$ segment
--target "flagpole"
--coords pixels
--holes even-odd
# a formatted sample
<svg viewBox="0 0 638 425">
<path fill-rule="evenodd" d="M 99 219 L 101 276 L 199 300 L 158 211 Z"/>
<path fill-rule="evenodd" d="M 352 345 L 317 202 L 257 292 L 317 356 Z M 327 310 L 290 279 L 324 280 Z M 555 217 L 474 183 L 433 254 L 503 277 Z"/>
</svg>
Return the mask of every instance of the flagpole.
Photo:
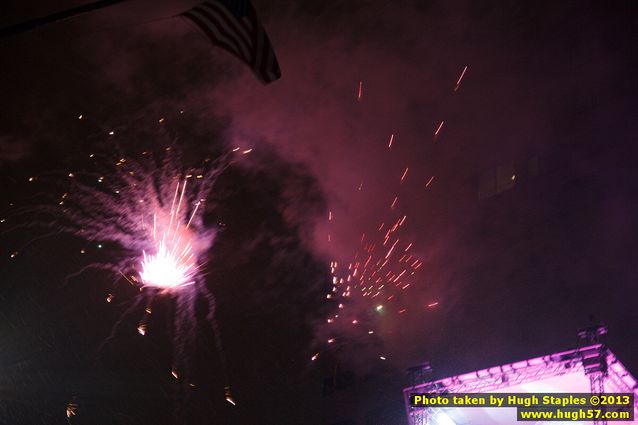
<svg viewBox="0 0 638 425">
<path fill-rule="evenodd" d="M 45 16 L 29 20 L 2 28 L 0 28 L 0 39 L 29 31 L 46 25 L 75 17 L 79 15 L 120 3 L 127 0 L 99 0 L 84 5 L 58 12 Z"/>
</svg>

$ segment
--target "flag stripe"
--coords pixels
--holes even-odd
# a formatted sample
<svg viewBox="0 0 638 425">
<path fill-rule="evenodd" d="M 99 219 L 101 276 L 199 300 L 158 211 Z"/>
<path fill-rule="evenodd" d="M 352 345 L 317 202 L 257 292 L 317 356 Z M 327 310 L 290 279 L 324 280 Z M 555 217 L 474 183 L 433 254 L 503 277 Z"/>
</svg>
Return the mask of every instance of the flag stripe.
<svg viewBox="0 0 638 425">
<path fill-rule="evenodd" d="M 221 26 L 217 20 L 212 19 L 208 12 L 202 10 L 197 7 L 188 13 L 198 18 L 200 27 L 208 29 L 207 34 L 215 44 L 219 44 L 226 49 L 243 60 L 248 60 L 250 56 L 249 51 L 241 48 L 236 39 L 231 35 Z"/>
<path fill-rule="evenodd" d="M 240 20 L 240 21 L 244 26 L 249 34 L 252 33 L 253 29 L 253 27 L 252 23 L 248 17 L 245 17 Z"/>
<path fill-rule="evenodd" d="M 262 75 L 265 80 L 269 80 L 271 81 L 279 78 L 280 74 L 278 64 L 276 64 L 276 59 L 271 63 L 269 59 L 270 54 L 274 55 L 271 44 L 266 33 L 260 25 L 254 9 L 251 4 L 249 7 L 249 18 L 252 18 L 251 21 L 256 23 L 257 31 L 252 32 L 255 36 L 255 55 L 253 65 L 254 70 L 257 74 Z"/>
<path fill-rule="evenodd" d="M 258 78 L 264 83 L 268 83 L 280 78 L 281 74 L 276 56 L 268 36 L 259 21 L 252 5 L 246 0 L 208 0 L 182 14 L 193 21 L 210 39 L 214 44 L 223 48 L 249 65 Z"/>
<path fill-rule="evenodd" d="M 238 20 L 225 8 L 218 4 L 210 2 L 201 3 L 201 7 L 215 12 L 216 15 L 220 16 L 225 24 L 229 31 L 237 34 L 246 47 L 250 46 L 250 42 L 249 29 L 245 27 L 242 21 Z"/>
</svg>

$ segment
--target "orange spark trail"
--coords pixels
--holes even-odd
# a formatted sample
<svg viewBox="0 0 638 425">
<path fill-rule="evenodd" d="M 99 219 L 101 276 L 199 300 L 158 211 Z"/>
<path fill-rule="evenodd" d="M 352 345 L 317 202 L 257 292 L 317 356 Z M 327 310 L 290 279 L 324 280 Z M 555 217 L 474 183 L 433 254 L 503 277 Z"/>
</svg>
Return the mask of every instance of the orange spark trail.
<svg viewBox="0 0 638 425">
<path fill-rule="evenodd" d="M 442 128 L 444 124 L 444 121 L 441 121 L 441 122 L 436 130 L 434 134 L 435 136 L 439 136 L 438 135 Z"/>
<path fill-rule="evenodd" d="M 457 91 L 459 88 L 463 78 L 468 68 L 468 66 L 465 66 L 456 83 L 456 85 L 454 89 L 454 91 Z"/>
<path fill-rule="evenodd" d="M 409 169 L 407 166 L 400 180 L 400 182 L 403 182 L 406 177 L 408 173 L 408 169 Z"/>
</svg>

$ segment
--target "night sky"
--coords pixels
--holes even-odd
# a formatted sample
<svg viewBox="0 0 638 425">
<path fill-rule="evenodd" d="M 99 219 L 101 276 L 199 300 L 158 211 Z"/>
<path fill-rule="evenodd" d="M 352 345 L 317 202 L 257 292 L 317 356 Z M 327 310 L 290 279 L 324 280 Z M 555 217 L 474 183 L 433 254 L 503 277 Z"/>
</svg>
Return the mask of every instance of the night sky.
<svg viewBox="0 0 638 425">
<path fill-rule="evenodd" d="M 98 12 L 0 40 L 0 190 L 0 424 L 68 424 L 64 409 L 71 400 L 79 406 L 71 424 L 330 424 L 321 384 L 338 370 L 383 380 L 396 389 L 406 383 L 405 368 L 429 360 L 437 377 L 444 377 L 576 347 L 576 329 L 601 320 L 609 325 L 608 345 L 633 374 L 638 373 L 638 236 L 637 57 L 635 2 L 410 1 L 253 1 L 274 46 L 284 76 L 263 87 L 243 64 L 211 43 L 184 18 L 168 18 L 198 4 L 187 0 L 131 0 Z M 67 280 L 88 263 L 118 255 L 122 250 L 29 224 L 44 194 L 62 190 L 68 172 L 94 169 L 93 151 L 135 156 L 143 150 L 162 152 L 169 143 L 180 147 L 185 164 L 237 147 L 253 150 L 225 170 L 207 201 L 205 221 L 221 230 L 206 256 L 205 281 L 216 298 L 216 323 L 207 323 L 203 306 L 196 316 L 199 332 L 187 358 L 197 386 L 184 391 L 171 375 L 173 305 L 169 296 L 159 300 L 144 338 L 136 332 L 140 312 L 128 310 L 138 290 L 96 269 Z M 401 243 L 412 243 L 411 253 L 423 262 L 406 289 L 387 302 L 359 296 L 350 299 L 337 324 L 325 322 L 340 310 L 325 296 L 332 289 L 330 262 L 350 263 L 363 235 L 375 235 L 380 224 L 406 215 Z M 82 4 L 83 1 L 5 1 L 0 7 L 0 27 Z M 386 394 L 388 410 L 401 405 L 401 392 Z M 237 407 L 223 400 L 226 373 Z M 215 344 L 214 325 L 219 327 L 226 368 Z M 398 416 L 383 425 L 406 424 L 404 416 Z M 115 293 L 115 302 L 106 303 L 107 293 Z"/>
</svg>

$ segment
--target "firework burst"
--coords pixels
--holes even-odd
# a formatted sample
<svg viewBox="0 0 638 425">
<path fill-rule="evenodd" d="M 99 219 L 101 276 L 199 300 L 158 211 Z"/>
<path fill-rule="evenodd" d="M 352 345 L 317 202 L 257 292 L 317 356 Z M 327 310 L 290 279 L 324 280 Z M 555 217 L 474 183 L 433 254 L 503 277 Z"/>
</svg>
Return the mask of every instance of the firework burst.
<svg viewBox="0 0 638 425">
<path fill-rule="evenodd" d="M 153 311 L 153 303 L 159 297 L 167 297 L 173 307 L 172 325 L 168 331 L 173 343 L 173 363 L 168 371 L 185 390 L 195 389 L 194 378 L 190 372 L 189 359 L 198 338 L 198 319 L 195 306 L 204 301 L 207 326 L 212 328 L 226 383 L 227 398 L 234 402 L 227 383 L 225 362 L 215 318 L 215 298 L 203 279 L 207 255 L 215 240 L 217 226 L 204 223 L 206 201 L 219 175 L 231 164 L 233 155 L 246 155 L 244 152 L 226 154 L 216 159 L 205 159 L 198 168 L 183 168 L 181 155 L 173 148 L 167 148 L 160 156 L 144 152 L 136 158 L 90 155 L 91 169 L 100 171 L 65 171 L 62 179 L 57 175 L 52 179 L 41 177 L 41 182 L 51 182 L 52 188 L 43 195 L 48 200 L 35 207 L 19 211 L 26 223 L 19 227 L 43 227 L 50 230 L 39 238 L 69 233 L 85 242 L 80 254 L 92 252 L 102 261 L 89 263 L 66 278 L 66 285 L 91 269 L 106 271 L 112 275 L 116 283 L 126 282 L 140 289 L 134 300 L 124 302 L 128 307 L 103 343 L 100 349 L 117 335 L 121 326 L 130 315 L 139 315 L 137 331 L 141 336 L 149 335 L 149 318 Z M 106 302 L 113 304 L 117 297 L 115 290 L 105 295 Z"/>
<path fill-rule="evenodd" d="M 418 282 L 418 273 L 424 262 L 414 254 L 410 234 L 406 229 L 407 216 L 397 211 L 398 196 L 393 198 L 384 214 L 385 218 L 378 226 L 361 235 L 353 256 L 343 261 L 330 261 L 331 287 L 325 298 L 335 308 L 319 331 L 320 344 L 325 350 L 356 351 L 359 359 L 361 355 L 357 347 L 366 347 L 384 350 L 380 344 L 378 328 L 381 324 L 380 320 L 390 314 L 402 315 L 406 312 L 404 291 L 408 290 Z M 408 173 L 407 166 L 401 175 L 400 184 L 404 181 Z M 311 361 L 315 361 L 320 357 L 321 351 L 311 355 Z M 388 359 L 383 354 L 371 357 L 381 360 Z M 332 221 L 334 217 L 330 211 L 328 221 Z"/>
<path fill-rule="evenodd" d="M 122 254 L 120 258 L 108 264 L 92 265 L 126 275 L 136 283 L 174 293 L 196 282 L 202 258 L 214 241 L 215 228 L 207 228 L 203 222 L 203 205 L 217 177 L 223 168 L 220 161 L 206 160 L 203 167 L 195 169 L 180 169 L 180 156 L 170 149 L 160 163 L 145 151 L 142 162 L 121 158 L 115 162 L 115 172 L 93 173 L 69 173 L 69 188 L 61 195 L 57 207 L 45 207 L 39 211 L 52 216 L 56 230 L 72 234 L 103 245 L 110 244 L 117 246 Z"/>
</svg>

